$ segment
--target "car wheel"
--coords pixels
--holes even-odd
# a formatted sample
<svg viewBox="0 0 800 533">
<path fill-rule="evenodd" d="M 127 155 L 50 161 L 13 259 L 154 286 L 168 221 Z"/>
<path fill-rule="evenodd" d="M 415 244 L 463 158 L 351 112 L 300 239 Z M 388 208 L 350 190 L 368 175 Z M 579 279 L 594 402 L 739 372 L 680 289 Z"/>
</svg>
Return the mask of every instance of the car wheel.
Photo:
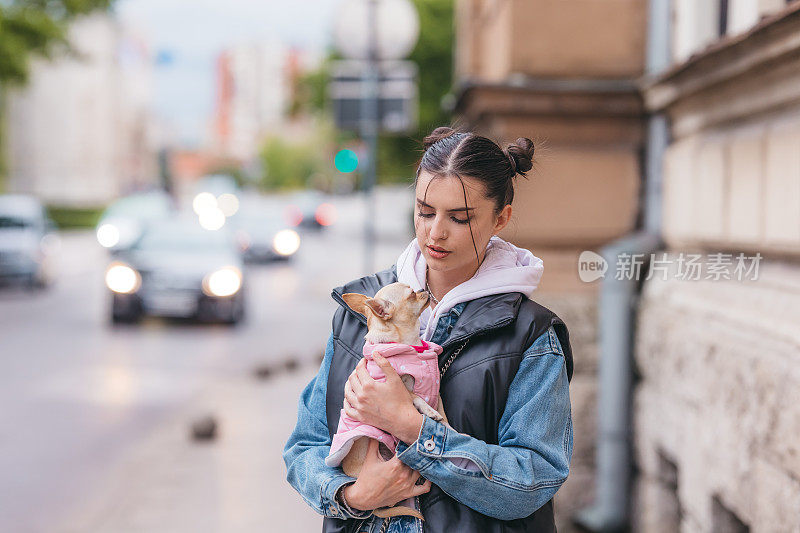
<svg viewBox="0 0 800 533">
<path fill-rule="evenodd" d="M 233 307 L 230 315 L 225 322 L 230 325 L 235 325 L 241 322 L 244 318 L 244 305 L 242 301 L 243 300 L 239 300 L 237 305 Z"/>
<path fill-rule="evenodd" d="M 112 313 L 112 323 L 117 324 L 133 324 L 138 323 L 140 319 L 140 315 L 124 314 L 118 314 Z"/>
<path fill-rule="evenodd" d="M 117 309 L 115 304 L 112 309 L 112 324 L 131 324 L 138 323 L 141 318 L 141 313 L 137 312 L 122 312 Z"/>
<path fill-rule="evenodd" d="M 25 277 L 24 285 L 27 291 L 36 291 L 44 288 L 45 286 L 41 278 L 35 272 L 30 274 Z"/>
</svg>

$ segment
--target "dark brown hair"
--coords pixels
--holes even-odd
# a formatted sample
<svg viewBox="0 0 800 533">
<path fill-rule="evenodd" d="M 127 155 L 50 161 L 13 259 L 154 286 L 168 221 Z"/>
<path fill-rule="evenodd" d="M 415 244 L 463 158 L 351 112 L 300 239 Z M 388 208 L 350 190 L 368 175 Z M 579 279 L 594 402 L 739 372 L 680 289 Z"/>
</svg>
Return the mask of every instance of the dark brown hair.
<svg viewBox="0 0 800 533">
<path fill-rule="evenodd" d="M 526 174 L 533 166 L 534 144 L 529 138 L 522 137 L 517 139 L 504 150 L 493 140 L 471 132 L 461 131 L 448 127 L 437 127 L 432 133 L 424 138 L 423 145 L 425 150 L 417 169 L 414 183 L 415 187 L 421 171 L 425 171 L 436 177 L 454 176 L 460 180 L 464 196 L 465 207 L 467 207 L 466 190 L 461 176 L 471 177 L 483 184 L 486 197 L 495 201 L 495 215 L 499 214 L 505 206 L 513 202 L 514 192 L 514 179 L 517 174 L 527 178 Z M 470 223 L 470 231 L 478 260 L 479 255 Z"/>
</svg>

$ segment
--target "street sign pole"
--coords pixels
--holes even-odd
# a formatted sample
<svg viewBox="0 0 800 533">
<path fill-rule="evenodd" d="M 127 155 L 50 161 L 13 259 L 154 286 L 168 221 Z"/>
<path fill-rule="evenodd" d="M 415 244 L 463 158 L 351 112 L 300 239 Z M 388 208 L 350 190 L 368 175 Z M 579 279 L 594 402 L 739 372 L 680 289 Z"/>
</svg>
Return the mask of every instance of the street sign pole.
<svg viewBox="0 0 800 533">
<path fill-rule="evenodd" d="M 366 212 L 364 234 L 364 272 L 366 276 L 374 271 L 375 239 L 375 209 L 374 186 L 376 182 L 379 108 L 379 76 L 377 32 L 377 0 L 369 0 L 367 5 L 368 13 L 368 56 L 364 84 L 364 96 L 361 103 L 362 107 L 361 135 L 367 146 L 367 163 L 364 182 Z"/>
<path fill-rule="evenodd" d="M 376 246 L 374 189 L 377 172 L 378 132 L 383 130 L 398 133 L 407 130 L 413 126 L 412 113 L 417 100 L 416 67 L 408 68 L 407 62 L 397 61 L 407 56 L 417 42 L 419 31 L 419 19 L 412 0 L 343 0 L 337 17 L 334 35 L 338 49 L 348 61 L 338 61 L 336 70 L 339 74 L 329 88 L 332 93 L 334 104 L 334 118 L 341 129 L 357 129 L 367 148 L 363 185 L 365 200 L 364 242 L 365 274 L 374 272 L 374 257 Z M 358 102 L 354 102 L 353 93 L 359 95 Z M 359 117 L 353 118 L 356 109 Z"/>
</svg>

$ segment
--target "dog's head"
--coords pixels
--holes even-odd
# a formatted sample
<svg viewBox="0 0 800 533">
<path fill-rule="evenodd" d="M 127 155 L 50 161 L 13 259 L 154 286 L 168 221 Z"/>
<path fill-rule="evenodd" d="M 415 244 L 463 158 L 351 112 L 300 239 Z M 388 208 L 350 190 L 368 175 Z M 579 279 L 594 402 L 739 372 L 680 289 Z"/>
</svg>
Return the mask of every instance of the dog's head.
<svg viewBox="0 0 800 533">
<path fill-rule="evenodd" d="M 369 331 L 367 339 L 373 343 L 386 342 L 398 342 L 411 343 L 418 338 L 419 328 L 418 320 L 421 313 L 428 302 L 429 294 L 424 290 L 415 292 L 407 284 L 396 282 L 381 288 L 372 298 L 358 293 L 346 293 L 341 296 L 350 308 L 366 317 Z"/>
</svg>

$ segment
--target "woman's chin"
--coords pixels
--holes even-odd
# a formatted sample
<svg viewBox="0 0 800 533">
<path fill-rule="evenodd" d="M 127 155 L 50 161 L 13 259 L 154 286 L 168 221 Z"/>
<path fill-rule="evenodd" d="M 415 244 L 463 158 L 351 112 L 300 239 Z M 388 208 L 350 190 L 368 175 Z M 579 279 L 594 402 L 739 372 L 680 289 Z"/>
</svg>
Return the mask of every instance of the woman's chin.
<svg viewBox="0 0 800 533">
<path fill-rule="evenodd" d="M 455 264 L 449 257 L 442 259 L 434 258 L 426 256 L 426 264 L 430 270 L 441 272 L 449 271 L 454 269 Z"/>
</svg>

